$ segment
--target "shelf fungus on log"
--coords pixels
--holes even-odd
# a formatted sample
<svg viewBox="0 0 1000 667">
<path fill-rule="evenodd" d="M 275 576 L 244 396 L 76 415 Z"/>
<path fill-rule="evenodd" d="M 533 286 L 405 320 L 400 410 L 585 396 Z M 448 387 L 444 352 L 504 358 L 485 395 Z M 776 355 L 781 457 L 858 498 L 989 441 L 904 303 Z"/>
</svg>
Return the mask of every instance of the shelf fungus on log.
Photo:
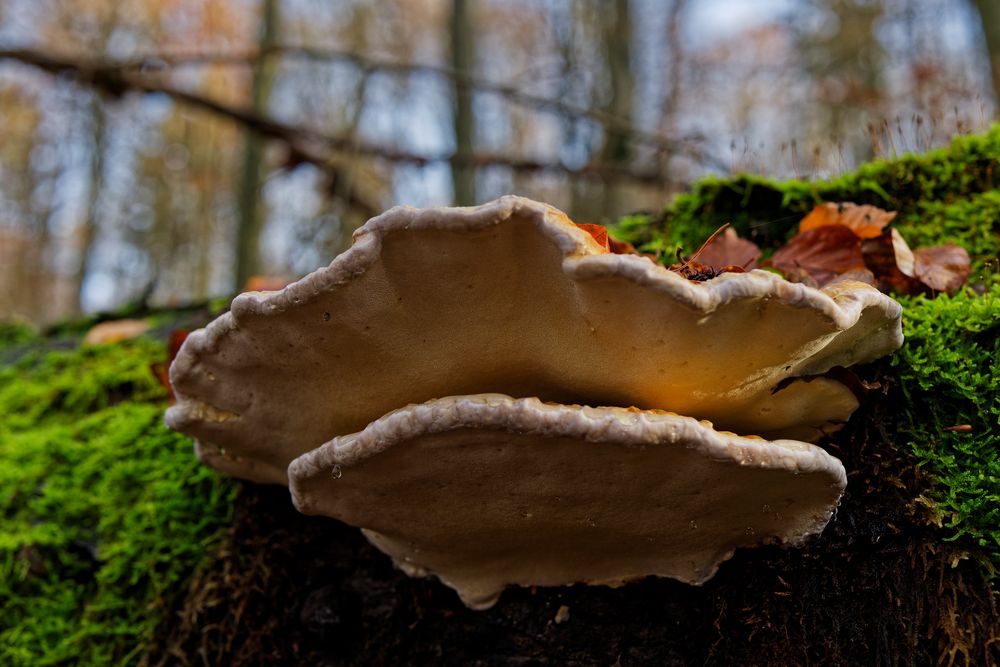
<svg viewBox="0 0 1000 667">
<path fill-rule="evenodd" d="M 715 431 L 709 423 L 667 412 L 548 404 L 533 398 L 515 399 L 498 393 L 445 398 L 397 410 L 370 424 L 360 433 L 340 437 L 296 459 L 289 468 L 295 506 L 305 513 L 331 516 L 365 528 L 366 537 L 410 574 L 432 573 L 457 591 L 468 607 L 484 608 L 493 604 L 506 585 L 563 585 L 581 582 L 613 585 L 655 574 L 694 584 L 704 583 L 735 548 L 767 541 L 797 542 L 824 529 L 847 481 L 842 463 L 819 447 L 791 440 L 768 441 Z"/>
<path fill-rule="evenodd" d="M 201 460 L 227 473 L 258 482 L 288 483 L 290 470 L 296 500 L 306 511 L 321 511 L 369 530 L 369 538 L 411 572 L 427 571 L 456 586 L 469 604 L 487 605 L 502 585 L 616 581 L 657 573 L 696 583 L 707 578 L 734 547 L 770 540 L 791 541 L 822 530 L 844 486 L 840 462 L 808 444 L 839 428 L 859 405 L 852 389 L 830 370 L 872 360 L 901 345 L 900 305 L 868 285 L 846 281 L 816 290 L 763 271 L 726 273 L 705 282 L 692 282 L 639 255 L 615 254 L 553 207 L 516 197 L 506 197 L 476 208 L 392 209 L 357 230 L 352 247 L 324 268 L 277 292 L 241 294 L 227 314 L 189 336 L 170 369 L 177 402 L 166 414 L 169 426 L 195 436 Z M 717 469 L 702 501 L 683 521 L 709 525 L 714 508 L 749 502 L 754 492 L 783 478 L 797 510 L 765 501 L 751 503 L 762 520 L 739 526 L 740 541 L 728 532 L 698 532 L 687 552 L 669 553 L 683 538 L 650 529 L 682 501 L 685 509 L 696 507 L 687 480 Z M 629 483 L 602 492 L 594 476 L 585 486 L 555 490 L 567 478 L 562 469 L 588 465 L 569 456 L 572 444 L 606 473 L 651 482 L 658 465 L 663 483 L 646 488 L 644 505 L 629 500 Z M 594 568 L 584 572 L 585 553 L 572 557 L 560 575 L 552 566 L 553 547 L 518 517 L 522 511 L 545 517 L 547 531 L 576 547 L 594 541 Z M 443 522 L 449 502 L 465 511 L 469 502 L 498 505 L 461 531 Z M 425 513 L 379 519 L 376 499 L 436 508 Z M 556 498 L 584 498 L 594 527 L 572 507 L 556 513 Z M 502 547 L 489 563 L 479 557 L 490 531 L 505 535 Z M 661 411 L 712 421 L 718 429 L 770 438 L 775 442 L 714 432 L 708 424 Z M 421 481 L 421 495 L 387 498 Z M 355 513 L 365 493 L 375 515 Z M 632 524 L 610 520 L 642 511 Z M 636 553 L 611 554 L 615 542 Z M 376 483 L 372 470 L 395 476 Z M 546 508 L 540 515 L 526 506 L 533 501 Z"/>
</svg>

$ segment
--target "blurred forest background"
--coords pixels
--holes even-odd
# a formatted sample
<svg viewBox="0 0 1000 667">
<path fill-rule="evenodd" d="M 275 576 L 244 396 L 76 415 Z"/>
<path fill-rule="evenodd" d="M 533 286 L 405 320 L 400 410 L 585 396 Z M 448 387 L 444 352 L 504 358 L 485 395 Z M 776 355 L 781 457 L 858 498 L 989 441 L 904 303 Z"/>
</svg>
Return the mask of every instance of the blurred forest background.
<svg viewBox="0 0 1000 667">
<path fill-rule="evenodd" d="M 997 118 L 1000 83 L 1000 0 L 0 0 L 0 320 L 18 318 L 40 323 L 142 299 L 156 303 L 181 303 L 233 292 L 258 275 L 298 276 L 326 263 L 349 244 L 354 227 L 391 205 L 472 204 L 513 192 L 554 203 L 580 222 L 605 222 L 628 212 L 659 209 L 693 177 L 746 171 L 780 177 L 827 178 L 873 157 L 929 149 L 958 134 L 983 130 Z"/>
</svg>

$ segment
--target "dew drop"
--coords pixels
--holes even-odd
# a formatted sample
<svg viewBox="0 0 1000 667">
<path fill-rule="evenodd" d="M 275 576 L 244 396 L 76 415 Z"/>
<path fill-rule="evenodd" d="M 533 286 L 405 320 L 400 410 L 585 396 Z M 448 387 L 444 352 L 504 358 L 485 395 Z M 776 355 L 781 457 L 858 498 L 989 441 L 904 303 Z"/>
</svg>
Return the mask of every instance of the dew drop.
<svg viewBox="0 0 1000 667">
<path fill-rule="evenodd" d="M 693 529 L 697 529 L 698 527 L 696 521 L 692 520 L 689 523 L 690 528 Z"/>
<path fill-rule="evenodd" d="M 333 466 L 331 472 L 331 476 L 335 479 L 339 479 L 343 476 L 341 465 L 337 464 Z"/>
<path fill-rule="evenodd" d="M 752 527 L 748 526 L 745 531 L 746 535 L 751 536 L 755 535 L 755 529 Z"/>
<path fill-rule="evenodd" d="M 521 512 L 521 517 L 525 519 L 531 519 L 533 515 L 531 512 Z"/>
<path fill-rule="evenodd" d="M 767 513 L 771 513 L 772 511 L 772 507 L 768 504 L 764 504 L 761 509 L 761 512 L 766 514 Z"/>
<path fill-rule="evenodd" d="M 587 517 L 587 522 L 588 526 L 592 527 L 596 527 L 596 521 L 591 517 Z"/>
</svg>

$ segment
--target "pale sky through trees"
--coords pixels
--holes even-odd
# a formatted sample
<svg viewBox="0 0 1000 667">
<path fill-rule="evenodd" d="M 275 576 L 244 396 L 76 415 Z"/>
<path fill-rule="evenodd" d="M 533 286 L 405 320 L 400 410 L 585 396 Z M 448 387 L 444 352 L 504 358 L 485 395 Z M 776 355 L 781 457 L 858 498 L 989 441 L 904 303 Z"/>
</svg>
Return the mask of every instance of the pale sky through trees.
<svg viewBox="0 0 1000 667">
<path fill-rule="evenodd" d="M 455 134 L 449 29 L 453 0 L 278 1 L 277 36 L 261 55 L 261 3 L 251 0 L 155 0 L 4 0 L 0 8 L 0 215 L 0 320 L 19 317 L 42 322 L 148 297 L 157 303 L 181 303 L 233 292 L 239 224 L 248 201 L 239 193 L 249 127 L 225 113 L 178 100 L 177 91 L 238 110 L 250 108 L 254 76 L 265 92 L 257 114 L 278 123 L 277 133 L 295 131 L 293 151 L 285 140 L 263 139 L 258 181 L 249 183 L 264 224 L 252 273 L 295 277 L 326 263 L 349 243 L 350 232 L 368 216 L 395 204 L 451 204 Z M 970 0 L 618 0 L 467 0 L 474 37 L 469 73 L 474 124 L 471 154 L 461 156 L 472 168 L 477 202 L 512 192 L 552 202 L 583 222 L 604 222 L 631 211 L 655 210 L 697 176 L 747 171 L 777 177 L 826 178 L 874 157 L 931 148 L 955 135 L 984 129 L 998 116 L 988 50 L 976 5 Z M 72 69 L 80 65 L 112 67 L 103 95 L 95 92 L 95 77 Z M 121 65 L 148 56 L 201 57 L 201 62 L 146 61 L 140 68 Z M 38 68 L 38 54 L 67 61 L 56 75 Z M 108 81 L 121 86 L 123 95 L 107 95 Z M 626 139 L 620 150 L 607 145 L 615 135 Z M 624 65 L 611 56 L 628 50 Z"/>
</svg>

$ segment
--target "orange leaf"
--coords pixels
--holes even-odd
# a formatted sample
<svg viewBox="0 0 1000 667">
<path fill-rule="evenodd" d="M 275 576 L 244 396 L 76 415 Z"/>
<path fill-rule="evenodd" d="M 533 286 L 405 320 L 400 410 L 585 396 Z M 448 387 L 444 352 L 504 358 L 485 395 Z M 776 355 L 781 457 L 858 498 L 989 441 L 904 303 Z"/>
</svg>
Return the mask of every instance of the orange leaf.
<svg viewBox="0 0 1000 667">
<path fill-rule="evenodd" d="M 255 275 L 249 277 L 242 291 L 264 292 L 269 291 L 277 291 L 282 289 L 292 281 L 285 277 L 281 276 Z"/>
<path fill-rule="evenodd" d="M 606 251 L 611 252 L 611 247 L 609 241 L 608 231 L 604 226 L 595 224 L 584 224 L 574 223 L 577 227 L 590 234 L 598 244 L 603 247 Z"/>
<path fill-rule="evenodd" d="M 841 274 L 865 269 L 865 262 L 861 250 L 861 239 L 849 227 L 837 225 L 823 225 L 798 234 L 786 245 L 778 249 L 766 264 L 783 272 L 789 280 L 808 283 L 813 282 L 820 287 L 830 282 Z"/>
<path fill-rule="evenodd" d="M 897 213 L 888 211 L 869 205 L 858 205 L 851 203 L 825 203 L 816 206 L 800 223 L 799 232 L 805 232 L 822 226 L 835 225 L 845 226 L 853 231 L 862 239 L 877 237 L 882 233 L 883 228 L 896 217 Z"/>
</svg>

